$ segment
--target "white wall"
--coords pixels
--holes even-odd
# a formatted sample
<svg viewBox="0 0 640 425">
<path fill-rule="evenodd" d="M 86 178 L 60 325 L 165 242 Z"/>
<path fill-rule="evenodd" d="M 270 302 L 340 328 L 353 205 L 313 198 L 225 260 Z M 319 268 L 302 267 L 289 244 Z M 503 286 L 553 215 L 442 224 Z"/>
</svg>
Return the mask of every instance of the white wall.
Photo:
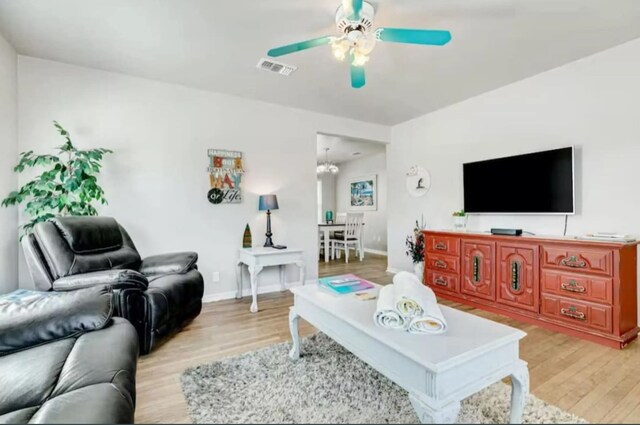
<svg viewBox="0 0 640 425">
<path fill-rule="evenodd" d="M 18 160 L 17 121 L 17 58 L 15 49 L 0 35 L 0 199 L 4 199 L 10 192 L 17 189 L 17 175 L 12 171 Z M 9 208 L 0 208 L 0 293 L 10 292 L 18 287 L 18 251 L 19 247 L 17 238 L 18 214 L 16 206 Z"/>
<path fill-rule="evenodd" d="M 466 162 L 572 145 L 576 145 L 577 215 L 569 217 L 568 234 L 577 235 L 592 231 L 615 231 L 640 235 L 640 40 L 636 40 L 598 54 L 485 94 L 394 127 L 392 131 L 392 142 L 388 149 L 389 195 L 389 264 L 392 269 L 410 269 L 410 262 L 404 253 L 404 238 L 411 230 L 416 219 L 423 213 L 430 228 L 451 228 L 451 212 L 463 206 L 462 163 Z M 469 222 L 470 229 L 487 230 L 491 227 L 518 227 L 539 234 L 562 234 L 564 216 L 471 216 Z M 410 198 L 404 189 L 406 169 L 415 164 L 423 166 L 432 174 L 432 189 L 426 196 L 418 199 Z"/>
<path fill-rule="evenodd" d="M 387 253 L 387 178 L 386 153 L 380 153 L 359 159 L 339 164 L 340 170 L 336 183 L 336 211 L 341 212 L 348 212 L 350 196 L 349 189 L 349 181 L 351 178 L 374 174 L 377 174 L 377 211 L 364 211 L 364 247 L 367 249 Z"/>
<path fill-rule="evenodd" d="M 214 294 L 231 295 L 235 288 L 235 262 L 246 222 L 250 224 L 255 245 L 264 243 L 265 215 L 257 211 L 258 194 L 274 192 L 278 195 L 280 209 L 272 214 L 274 242 L 304 249 L 309 279 L 317 276 L 316 135 L 318 131 L 384 141 L 388 141 L 390 128 L 147 80 L 19 56 L 19 149 L 47 150 L 60 142 L 50 123 L 55 119 L 68 128 L 74 141 L 81 147 L 108 147 L 116 152 L 105 161 L 104 173 L 101 178 L 109 203 L 100 213 L 116 217 L 129 232 L 143 256 L 171 251 L 194 250 L 200 254 L 199 266 L 205 279 L 207 299 Z M 232 205 L 212 205 L 205 199 L 209 186 L 207 148 L 243 150 L 245 160 L 244 203 Z M 261 286 L 277 283 L 277 270 L 262 272 Z M 214 284 L 211 279 L 213 270 L 221 273 L 221 283 Z M 28 286 L 29 279 L 21 267 L 21 283 Z M 297 272 L 292 269 L 289 273 L 289 280 L 297 280 Z"/>
</svg>

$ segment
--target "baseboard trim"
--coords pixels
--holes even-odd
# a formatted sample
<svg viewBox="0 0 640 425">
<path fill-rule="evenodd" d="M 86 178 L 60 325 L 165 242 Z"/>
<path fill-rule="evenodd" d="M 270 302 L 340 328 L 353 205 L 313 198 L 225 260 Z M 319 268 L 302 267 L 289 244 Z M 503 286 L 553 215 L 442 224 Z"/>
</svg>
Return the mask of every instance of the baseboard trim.
<svg viewBox="0 0 640 425">
<path fill-rule="evenodd" d="M 377 250 L 376 249 L 364 248 L 364 252 L 367 253 L 375 254 L 385 256 L 387 256 L 387 251 Z"/>
<path fill-rule="evenodd" d="M 203 303 L 208 303 L 236 298 L 236 289 L 231 291 L 227 291 L 203 295 Z M 264 286 L 258 285 L 258 294 L 263 294 L 281 291 L 281 284 L 271 284 Z M 251 296 L 251 291 L 250 287 L 247 287 L 248 283 L 245 283 L 245 287 L 243 288 L 242 297 Z M 286 289 L 298 286 L 301 286 L 301 281 L 291 282 L 286 284 Z M 306 284 L 313 284 L 317 281 L 314 279 L 305 281 Z"/>
<path fill-rule="evenodd" d="M 400 269 L 392 268 L 393 267 L 388 267 L 386 271 L 387 273 L 391 273 L 396 274 L 403 270 Z"/>
</svg>

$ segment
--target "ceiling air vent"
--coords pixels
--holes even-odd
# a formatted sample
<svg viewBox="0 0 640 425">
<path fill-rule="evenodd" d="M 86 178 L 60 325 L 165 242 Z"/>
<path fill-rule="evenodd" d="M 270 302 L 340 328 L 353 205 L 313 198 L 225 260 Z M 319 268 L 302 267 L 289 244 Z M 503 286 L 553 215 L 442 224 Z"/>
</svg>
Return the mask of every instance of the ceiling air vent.
<svg viewBox="0 0 640 425">
<path fill-rule="evenodd" d="M 279 62 L 269 59 L 261 58 L 257 65 L 257 68 L 267 71 L 278 73 L 285 76 L 289 76 L 293 72 L 297 70 L 297 67 Z"/>
</svg>

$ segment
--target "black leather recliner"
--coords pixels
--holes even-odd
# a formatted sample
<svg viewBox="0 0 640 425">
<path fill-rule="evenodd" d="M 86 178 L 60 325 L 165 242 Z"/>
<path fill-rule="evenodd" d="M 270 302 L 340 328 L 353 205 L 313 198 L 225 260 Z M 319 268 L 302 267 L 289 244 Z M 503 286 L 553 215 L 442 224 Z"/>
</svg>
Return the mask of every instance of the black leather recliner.
<svg viewBox="0 0 640 425">
<path fill-rule="evenodd" d="M 138 336 L 132 325 L 122 318 L 112 318 L 113 306 L 112 291 L 107 287 L 95 287 L 66 293 L 46 293 L 40 297 L 29 295 L 18 301 L 0 297 L 0 424 L 29 423 L 102 423 L 106 424 L 133 423 L 136 397 L 136 369 L 138 354 Z"/>
<path fill-rule="evenodd" d="M 203 279 L 196 266 L 198 257 L 196 252 L 174 253 L 141 258 L 127 232 L 111 217 L 77 217 L 58 217 L 36 225 L 33 232 L 23 238 L 22 243 L 29 270 L 37 288 L 46 291 L 67 291 L 105 284 L 112 288 L 116 315 L 127 319 L 135 326 L 140 338 L 140 349 L 142 354 L 148 353 L 166 338 L 183 327 L 200 313 L 204 288 Z"/>
</svg>

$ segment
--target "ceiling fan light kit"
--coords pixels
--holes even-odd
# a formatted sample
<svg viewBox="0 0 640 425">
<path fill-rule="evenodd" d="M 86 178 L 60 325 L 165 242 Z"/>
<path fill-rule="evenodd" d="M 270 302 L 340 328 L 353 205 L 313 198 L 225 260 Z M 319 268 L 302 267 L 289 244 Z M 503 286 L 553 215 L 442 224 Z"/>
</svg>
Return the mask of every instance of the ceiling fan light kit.
<svg viewBox="0 0 640 425">
<path fill-rule="evenodd" d="M 377 42 L 387 42 L 441 46 L 447 44 L 451 39 L 450 31 L 440 30 L 408 29 L 383 27 L 373 30 L 373 23 L 375 11 L 371 4 L 362 0 L 343 0 L 342 4 L 337 8 L 335 21 L 339 36 L 326 36 L 274 48 L 268 51 L 268 56 L 276 57 L 324 45 L 330 45 L 333 55 L 337 60 L 343 61 L 349 56 L 350 66 L 351 84 L 353 88 L 362 88 L 365 84 L 365 77 L 364 66 L 369 60 L 369 56 L 374 49 Z"/>
</svg>

